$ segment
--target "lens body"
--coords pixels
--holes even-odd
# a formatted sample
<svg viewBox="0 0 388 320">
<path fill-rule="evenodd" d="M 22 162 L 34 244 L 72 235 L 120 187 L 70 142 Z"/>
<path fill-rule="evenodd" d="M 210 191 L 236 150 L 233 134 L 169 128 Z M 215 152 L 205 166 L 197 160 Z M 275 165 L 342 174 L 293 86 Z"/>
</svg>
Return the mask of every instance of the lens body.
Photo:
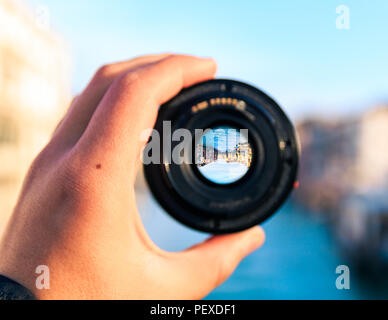
<svg viewBox="0 0 388 320">
<path fill-rule="evenodd" d="M 236 232 L 260 223 L 274 213 L 285 200 L 292 189 L 296 179 L 298 163 L 298 151 L 297 142 L 293 126 L 276 102 L 261 91 L 244 83 L 231 80 L 216 79 L 204 82 L 183 90 L 175 97 L 160 107 L 155 129 L 160 134 L 160 162 L 144 165 L 145 177 L 153 194 L 162 207 L 173 217 L 184 224 L 198 230 L 216 234 Z M 183 128 L 191 135 L 184 141 L 166 136 L 165 123 L 171 124 L 171 133 Z M 172 161 L 170 153 L 177 148 L 184 160 L 177 163 Z M 167 139 L 171 145 L 167 150 L 163 142 Z M 182 149 L 182 143 L 186 143 L 186 148 Z"/>
</svg>

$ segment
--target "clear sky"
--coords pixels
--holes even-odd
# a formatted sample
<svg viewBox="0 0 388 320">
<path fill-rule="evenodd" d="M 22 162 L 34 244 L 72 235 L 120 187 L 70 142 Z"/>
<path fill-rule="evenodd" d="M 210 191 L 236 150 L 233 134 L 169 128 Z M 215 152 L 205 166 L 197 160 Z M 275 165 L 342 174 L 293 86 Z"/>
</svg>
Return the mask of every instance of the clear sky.
<svg viewBox="0 0 388 320">
<path fill-rule="evenodd" d="M 50 12 L 51 27 L 63 36 L 70 49 L 73 61 L 73 92 L 80 92 L 99 65 L 147 53 L 168 52 L 188 53 L 214 57 L 220 66 L 218 76 L 244 80 L 261 88 L 278 101 L 292 117 L 299 118 L 307 114 L 327 114 L 357 112 L 377 103 L 388 101 L 388 0 L 318 0 L 214 1 L 208 0 L 182 1 L 77 0 L 25 0 L 33 9 L 40 5 L 47 6 Z M 336 8 L 341 4 L 350 8 L 350 30 L 340 30 L 336 28 Z"/>
</svg>

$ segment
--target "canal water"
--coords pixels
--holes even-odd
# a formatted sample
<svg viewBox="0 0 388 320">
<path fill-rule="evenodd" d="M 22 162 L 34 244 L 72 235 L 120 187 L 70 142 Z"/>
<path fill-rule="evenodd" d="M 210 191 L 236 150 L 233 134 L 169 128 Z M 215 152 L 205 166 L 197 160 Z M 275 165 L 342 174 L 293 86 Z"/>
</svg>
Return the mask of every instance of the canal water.
<svg viewBox="0 0 388 320">
<path fill-rule="evenodd" d="M 356 272 L 341 254 L 334 239 L 326 225 L 309 214 L 287 202 L 271 219 L 264 223 L 263 227 L 266 232 L 266 242 L 261 249 L 255 252 L 245 259 L 230 278 L 222 285 L 209 295 L 207 299 L 371 299 L 388 298 L 388 288 L 378 288 L 372 283 L 361 281 Z M 205 239 L 207 235 L 191 230 L 176 222 L 166 214 L 150 196 L 144 187 L 138 193 L 138 205 L 147 230 L 155 243 L 165 250 L 179 251 Z M 337 290 L 335 283 L 338 276 L 335 272 L 337 266 L 344 264 L 349 265 L 350 271 L 350 290 Z"/>
</svg>

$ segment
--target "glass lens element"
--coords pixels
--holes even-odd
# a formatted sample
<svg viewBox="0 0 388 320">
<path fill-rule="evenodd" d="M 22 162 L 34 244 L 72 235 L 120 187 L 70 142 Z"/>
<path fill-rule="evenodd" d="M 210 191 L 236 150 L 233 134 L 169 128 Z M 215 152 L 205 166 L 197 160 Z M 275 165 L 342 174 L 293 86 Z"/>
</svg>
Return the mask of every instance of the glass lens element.
<svg viewBox="0 0 388 320">
<path fill-rule="evenodd" d="M 240 130 L 224 126 L 206 130 L 195 147 L 195 159 L 198 170 L 206 179 L 218 184 L 230 184 L 242 178 L 247 172 L 251 164 L 252 158 L 252 149 L 248 141 L 248 129 Z"/>
</svg>

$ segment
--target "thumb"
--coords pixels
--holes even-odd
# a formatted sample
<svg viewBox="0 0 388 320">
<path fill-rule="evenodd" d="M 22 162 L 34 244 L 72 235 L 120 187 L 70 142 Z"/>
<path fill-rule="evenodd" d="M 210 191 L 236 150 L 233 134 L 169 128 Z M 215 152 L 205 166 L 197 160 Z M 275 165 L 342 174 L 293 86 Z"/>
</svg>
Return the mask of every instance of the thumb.
<svg viewBox="0 0 388 320">
<path fill-rule="evenodd" d="M 202 243 L 198 244 L 179 254 L 179 263 L 175 259 L 175 271 L 180 274 L 181 278 L 186 280 L 183 290 L 188 294 L 188 298 L 202 298 L 226 280 L 231 275 L 243 258 L 261 246 L 266 238 L 263 229 L 259 227 L 255 227 L 238 233 L 212 237 Z"/>
</svg>

